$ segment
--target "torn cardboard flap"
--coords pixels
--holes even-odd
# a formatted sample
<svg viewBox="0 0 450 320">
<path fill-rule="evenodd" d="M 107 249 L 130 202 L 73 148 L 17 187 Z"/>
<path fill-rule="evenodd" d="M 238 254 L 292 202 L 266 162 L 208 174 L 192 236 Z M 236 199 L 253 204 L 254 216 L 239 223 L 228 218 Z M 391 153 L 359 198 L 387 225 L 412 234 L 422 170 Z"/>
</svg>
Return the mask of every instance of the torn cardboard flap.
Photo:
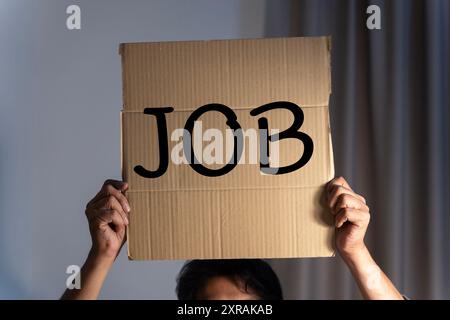
<svg viewBox="0 0 450 320">
<path fill-rule="evenodd" d="M 128 234 L 129 259 L 277 258 L 327 256 L 333 256 L 333 228 L 330 216 L 323 203 L 323 187 L 334 175 L 328 108 L 331 83 L 329 37 L 293 38 L 120 44 L 123 74 L 122 157 L 123 179 L 129 183 L 128 197 L 132 210 Z M 249 111 L 275 101 L 287 101 L 302 107 L 304 120 L 299 130 L 309 136 L 314 144 L 312 155 L 306 165 L 290 173 L 278 175 L 260 174 L 259 138 L 255 149 L 244 143 L 243 162 L 225 175 L 214 177 L 201 175 L 186 164 L 173 164 L 171 154 L 180 141 L 171 141 L 171 135 L 176 129 L 183 128 L 192 112 L 202 106 L 213 103 L 225 105 L 233 110 L 242 129 L 258 129 L 258 119 L 265 116 L 270 129 L 287 130 L 292 124 L 294 118 L 290 111 L 280 109 L 268 111 L 259 116 L 251 116 Z M 169 160 L 166 172 L 157 178 L 145 178 L 135 172 L 137 164 L 153 172 L 160 164 L 160 143 L 155 117 L 144 113 L 144 108 L 172 107 L 174 111 L 166 114 Z M 296 162 L 304 151 L 304 145 L 297 139 L 284 139 L 278 143 L 280 167 Z M 220 112 L 210 111 L 200 116 L 204 129 L 214 129 L 225 132 L 228 127 L 226 118 Z M 220 168 L 224 165 L 204 165 L 211 168 Z"/>
</svg>

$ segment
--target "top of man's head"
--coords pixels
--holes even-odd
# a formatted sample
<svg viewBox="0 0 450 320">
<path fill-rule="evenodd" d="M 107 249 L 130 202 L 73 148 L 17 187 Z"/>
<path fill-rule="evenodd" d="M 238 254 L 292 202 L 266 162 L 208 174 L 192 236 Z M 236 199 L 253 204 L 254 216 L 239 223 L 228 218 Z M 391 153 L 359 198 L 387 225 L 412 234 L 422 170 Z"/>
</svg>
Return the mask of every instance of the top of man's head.
<svg viewBox="0 0 450 320">
<path fill-rule="evenodd" d="M 283 298 L 280 284 L 278 278 L 272 269 L 265 261 L 258 259 L 239 259 L 237 260 L 193 260 L 185 264 L 178 275 L 176 291 L 179 300 L 209 299 L 250 299 L 279 300 Z"/>
</svg>

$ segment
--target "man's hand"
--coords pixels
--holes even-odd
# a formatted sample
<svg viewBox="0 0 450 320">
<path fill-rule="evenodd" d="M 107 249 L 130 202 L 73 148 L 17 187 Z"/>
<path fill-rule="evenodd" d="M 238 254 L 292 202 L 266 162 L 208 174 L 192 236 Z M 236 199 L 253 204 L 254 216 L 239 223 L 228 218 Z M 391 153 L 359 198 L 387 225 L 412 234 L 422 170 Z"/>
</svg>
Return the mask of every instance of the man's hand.
<svg viewBox="0 0 450 320">
<path fill-rule="evenodd" d="M 360 195 L 354 192 L 344 178 L 340 177 L 329 182 L 327 186 L 328 198 L 328 204 L 334 217 L 336 229 L 336 246 L 342 256 L 348 257 L 356 254 L 365 249 L 364 237 L 370 220 L 369 208 L 366 204 L 366 200 Z"/>
<path fill-rule="evenodd" d="M 389 279 L 375 262 L 371 256 L 364 242 L 364 239 L 370 219 L 369 209 L 364 198 L 360 195 L 354 192 L 344 178 L 340 177 L 329 182 L 326 189 L 327 193 L 328 204 L 334 217 L 336 229 L 336 246 L 342 257 L 352 273 L 360 289 L 363 298 L 368 299 L 404 299 L 398 291 Z"/>
<path fill-rule="evenodd" d="M 114 180 L 106 180 L 98 194 L 87 204 L 85 212 L 88 220 L 92 241 L 92 246 L 91 253 L 96 256 L 115 259 L 124 243 L 126 236 L 126 227 L 129 223 L 129 219 L 130 207 L 126 198 L 123 193 L 128 187 L 127 183 Z"/>
<path fill-rule="evenodd" d="M 81 289 L 67 289 L 60 299 L 97 299 L 105 279 L 113 263 L 125 241 L 126 235 L 126 227 L 129 222 L 129 218 L 130 208 L 127 200 L 123 193 L 128 187 L 127 183 L 114 180 L 106 180 L 98 194 L 87 204 L 85 212 L 88 220 L 92 241 L 92 247 L 86 260 L 81 270 Z"/>
</svg>

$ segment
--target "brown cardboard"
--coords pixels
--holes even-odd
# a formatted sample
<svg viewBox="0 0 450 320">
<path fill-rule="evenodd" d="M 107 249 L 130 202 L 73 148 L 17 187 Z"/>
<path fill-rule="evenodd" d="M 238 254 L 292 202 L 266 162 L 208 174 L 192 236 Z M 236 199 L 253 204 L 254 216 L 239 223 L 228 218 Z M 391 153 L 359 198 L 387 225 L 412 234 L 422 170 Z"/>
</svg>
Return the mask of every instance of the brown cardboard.
<svg viewBox="0 0 450 320">
<path fill-rule="evenodd" d="M 330 215 L 322 201 L 324 184 L 334 176 L 334 170 L 328 110 L 329 96 L 331 92 L 329 37 L 291 38 L 121 44 L 120 49 L 123 73 L 122 148 L 123 179 L 129 183 L 127 194 L 132 209 L 128 235 L 128 254 L 130 259 L 282 258 L 333 256 L 333 227 Z M 233 109 L 242 128 L 258 128 L 258 118 L 250 115 L 252 109 L 274 101 L 290 101 L 300 106 L 304 114 L 304 122 L 299 131 L 309 134 L 314 143 L 314 152 L 308 163 L 297 171 L 281 175 L 262 175 L 259 170 L 259 164 L 239 164 L 228 174 L 218 177 L 204 177 L 185 164 L 175 165 L 171 161 L 165 174 L 154 179 L 142 178 L 132 170 L 137 164 L 154 171 L 159 165 L 158 137 L 155 118 L 143 113 L 144 109 L 150 107 L 174 107 L 174 112 L 166 115 L 170 153 L 176 142 L 169 141 L 173 129 L 182 128 L 190 114 L 199 107 L 211 103 L 220 103 Z M 286 139 L 279 143 L 281 166 L 295 162 L 303 152 L 303 144 L 294 139 Z M 264 113 L 270 128 L 285 130 L 292 124 L 292 116 L 287 110 L 275 110 Z M 224 117 L 218 112 L 207 112 L 200 119 L 206 128 L 216 128 L 223 131 L 227 128 Z M 245 147 L 244 156 L 248 159 L 249 148 Z"/>
</svg>

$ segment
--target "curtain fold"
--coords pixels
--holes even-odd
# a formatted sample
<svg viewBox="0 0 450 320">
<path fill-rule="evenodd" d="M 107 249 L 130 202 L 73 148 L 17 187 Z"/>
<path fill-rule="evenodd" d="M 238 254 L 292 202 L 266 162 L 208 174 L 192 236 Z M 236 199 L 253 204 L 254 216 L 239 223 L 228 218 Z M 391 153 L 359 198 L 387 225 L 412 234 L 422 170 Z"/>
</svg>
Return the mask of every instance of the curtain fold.
<svg viewBox="0 0 450 320">
<path fill-rule="evenodd" d="M 383 1 L 343 0 L 292 0 L 290 8 L 290 32 L 286 36 L 309 36 L 332 35 L 332 94 L 330 102 L 330 112 L 336 168 L 336 174 L 346 177 L 354 189 L 365 196 L 371 209 L 372 218 L 367 237 L 367 244 L 375 259 L 402 293 L 412 298 L 437 299 L 450 299 L 450 157 L 450 99 L 449 95 L 450 57 L 449 47 L 450 39 L 450 3 L 446 0 L 387 0 Z M 339 299 L 360 298 L 358 290 L 348 270 L 340 258 L 330 259 L 307 259 L 275 260 L 271 262 L 281 279 L 287 299 Z M 367 30 L 366 25 L 366 9 L 371 3 L 381 7 L 381 30 Z"/>
</svg>

